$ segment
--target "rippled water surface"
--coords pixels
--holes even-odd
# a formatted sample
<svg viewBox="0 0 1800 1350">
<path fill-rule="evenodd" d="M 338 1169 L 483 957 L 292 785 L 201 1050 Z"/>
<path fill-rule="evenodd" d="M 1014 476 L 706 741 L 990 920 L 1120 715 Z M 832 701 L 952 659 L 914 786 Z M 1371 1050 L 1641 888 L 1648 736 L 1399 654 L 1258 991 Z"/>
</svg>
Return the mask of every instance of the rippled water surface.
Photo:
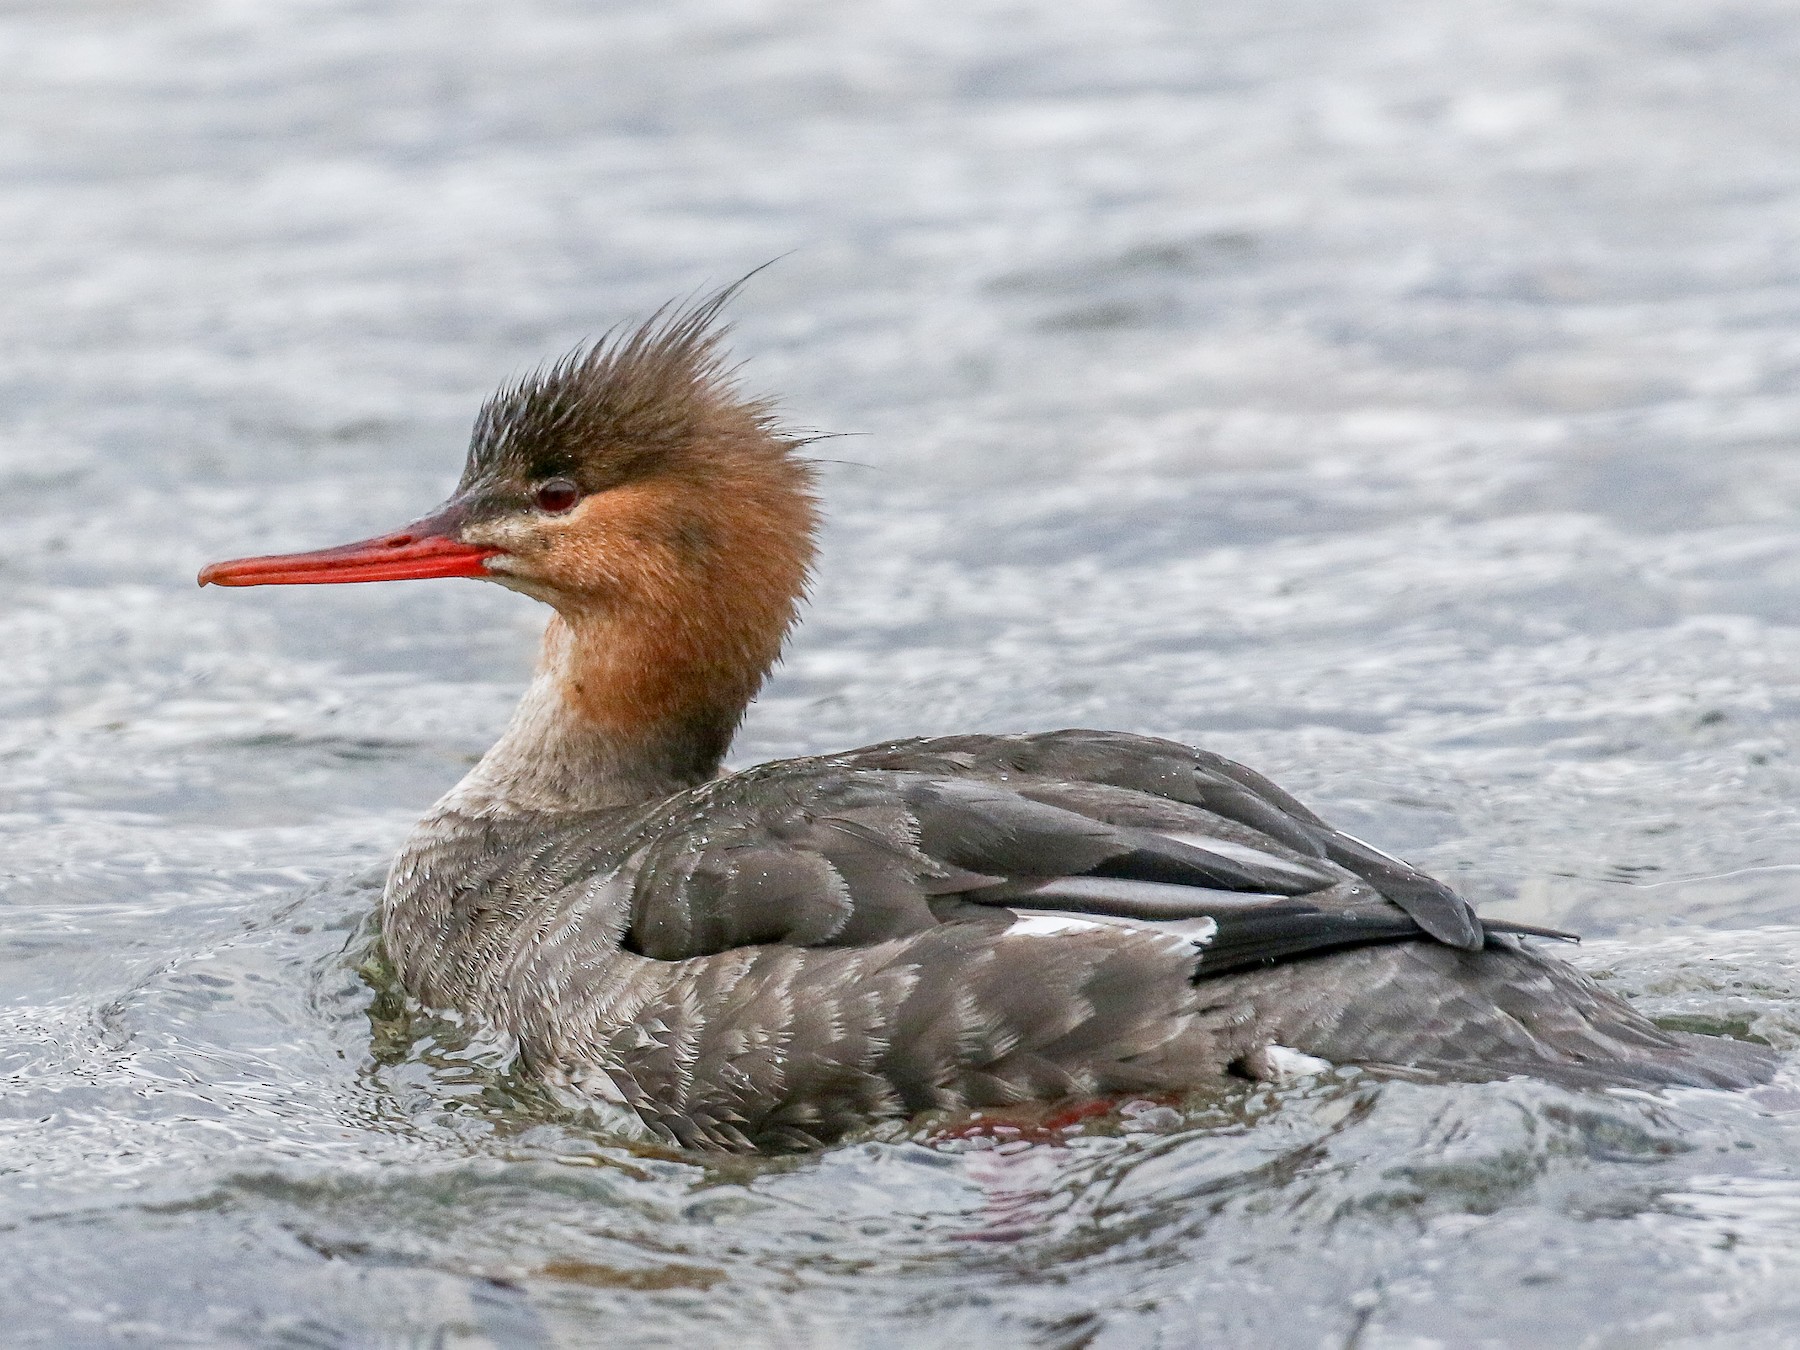
<svg viewBox="0 0 1800 1350">
<path fill-rule="evenodd" d="M 721 1166 L 636 1151 L 548 1108 L 471 1029 L 408 1017 L 366 962 L 380 872 L 414 817 L 486 746 L 522 684 L 541 611 L 471 582 L 224 593 L 192 587 L 207 559 L 354 539 L 413 517 L 453 482 L 473 409 L 491 386 L 587 335 L 782 254 L 737 303 L 737 351 L 799 424 L 858 436 L 824 443 L 833 526 L 809 621 L 739 744 L 741 761 L 913 732 L 1102 725 L 1191 738 L 1264 767 L 1351 828 L 1446 874 L 1497 914 L 1582 928 L 1580 960 L 1671 1023 L 1800 1045 L 1800 613 L 1800 243 L 1800 18 L 1785 0 L 1013 4 L 456 1 L 65 4 L 0 7 L 0 652 L 0 1341 L 10 1344 L 1045 1345 L 1791 1344 L 1800 1308 L 1800 1075 L 1742 1096 L 1384 1082 L 1351 1072 L 1133 1107 L 1047 1142 L 891 1133 L 799 1159 Z"/>
</svg>

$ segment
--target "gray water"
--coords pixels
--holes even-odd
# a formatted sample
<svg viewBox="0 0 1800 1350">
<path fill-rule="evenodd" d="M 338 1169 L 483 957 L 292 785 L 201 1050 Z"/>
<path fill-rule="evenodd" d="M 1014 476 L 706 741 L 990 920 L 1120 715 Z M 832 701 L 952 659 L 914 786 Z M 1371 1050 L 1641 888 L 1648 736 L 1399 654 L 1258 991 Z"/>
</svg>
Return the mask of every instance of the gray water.
<svg viewBox="0 0 1800 1350">
<path fill-rule="evenodd" d="M 523 684 L 541 610 L 472 582 L 222 593 L 192 586 L 206 560 L 355 539 L 417 516 L 454 482 L 473 409 L 492 386 L 611 324 L 780 256 L 737 301 L 735 350 L 799 425 L 856 435 L 822 443 L 833 522 L 810 618 L 739 742 L 739 762 L 920 732 L 1104 725 L 1191 739 L 1257 764 L 1353 830 L 1444 874 L 1498 915 L 1581 928 L 1579 961 L 1665 1020 L 1800 1047 L 1800 557 L 1799 15 L 1787 0 L 949 3 L 65 0 L 0 7 L 0 1071 L 0 1341 L 7 1345 L 1730 1345 L 1791 1345 L 1800 1308 L 1800 1073 L 1744 1095 L 1385 1083 L 1350 1071 L 1130 1108 L 1047 1142 L 897 1130 L 800 1159 L 723 1164 L 636 1151 L 543 1103 L 471 1029 L 407 1016 L 365 968 L 380 872 L 415 816 L 485 748 Z"/>
</svg>

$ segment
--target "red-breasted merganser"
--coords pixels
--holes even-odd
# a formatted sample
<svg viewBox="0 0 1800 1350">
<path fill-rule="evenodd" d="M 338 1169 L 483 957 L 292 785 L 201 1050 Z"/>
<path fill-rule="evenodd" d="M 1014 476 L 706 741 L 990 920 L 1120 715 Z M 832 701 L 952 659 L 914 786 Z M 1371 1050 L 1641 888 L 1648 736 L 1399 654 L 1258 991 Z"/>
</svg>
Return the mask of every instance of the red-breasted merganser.
<svg viewBox="0 0 1800 1350">
<path fill-rule="evenodd" d="M 734 733 L 794 623 L 815 549 L 813 472 L 766 402 L 745 397 L 721 362 L 724 293 L 573 353 L 495 395 L 478 414 L 463 478 L 445 506 L 394 533 L 330 550 L 214 563 L 198 580 L 232 587 L 467 576 L 501 583 L 553 607 L 536 676 L 499 742 L 419 825 L 394 864 L 383 898 L 383 941 L 402 983 L 423 1005 L 456 1010 L 514 1038 L 524 1064 L 554 1082 L 631 1109 L 662 1139 L 709 1150 L 811 1147 L 873 1120 L 920 1112 L 1193 1088 L 1232 1074 L 1272 1078 L 1297 1055 L 1466 1077 L 1519 1073 L 1589 1084 L 1744 1086 L 1770 1076 L 1774 1057 L 1761 1046 L 1662 1030 L 1588 977 L 1523 940 L 1564 935 L 1488 920 L 1443 884 L 1333 828 L 1265 777 L 1215 754 L 1147 736 L 1087 730 L 917 739 L 721 772 Z"/>
</svg>

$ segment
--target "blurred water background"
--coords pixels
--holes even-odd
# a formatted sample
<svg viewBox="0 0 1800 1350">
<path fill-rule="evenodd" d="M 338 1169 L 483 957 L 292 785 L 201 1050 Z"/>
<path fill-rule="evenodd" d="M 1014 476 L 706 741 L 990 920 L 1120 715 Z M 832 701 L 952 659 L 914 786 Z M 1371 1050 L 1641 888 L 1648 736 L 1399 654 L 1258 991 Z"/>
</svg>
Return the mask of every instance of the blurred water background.
<svg viewBox="0 0 1800 1350">
<path fill-rule="evenodd" d="M 1783 0 L 1226 0 L 559 3 L 555 0 L 13 0 L 0 6 L 0 1165 L 0 1340 L 9 1345 L 1293 1345 L 1791 1345 L 1800 1307 L 1800 1095 L 1792 1078 L 1744 1096 L 1381 1083 L 1350 1072 L 1126 1113 L 1046 1146 L 886 1135 L 797 1160 L 723 1165 L 639 1153 L 544 1108 L 467 1029 L 406 1017 L 359 969 L 381 869 L 415 816 L 487 745 L 520 689 L 543 613 L 518 596 L 464 582 L 227 593 L 193 588 L 205 560 L 355 539 L 414 517 L 454 482 L 473 410 L 491 387 L 589 335 L 779 256 L 734 306 L 748 379 L 804 426 L 859 435 L 823 443 L 833 524 L 809 620 L 739 743 L 739 762 L 917 732 L 1104 725 L 1192 739 L 1259 765 L 1352 829 L 1449 877 L 1497 914 L 1581 928 L 1581 961 L 1670 1022 L 1800 1045 L 1800 556 L 1799 12 Z"/>
</svg>

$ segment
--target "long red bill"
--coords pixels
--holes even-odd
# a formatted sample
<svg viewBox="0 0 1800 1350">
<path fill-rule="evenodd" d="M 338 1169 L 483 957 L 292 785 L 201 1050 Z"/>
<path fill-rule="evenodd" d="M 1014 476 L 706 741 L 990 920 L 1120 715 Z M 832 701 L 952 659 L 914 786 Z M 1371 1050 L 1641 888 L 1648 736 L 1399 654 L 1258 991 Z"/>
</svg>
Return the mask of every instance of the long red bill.
<svg viewBox="0 0 1800 1350">
<path fill-rule="evenodd" d="M 503 550 L 465 543 L 438 531 L 444 528 L 435 517 L 390 534 L 329 549 L 289 554 L 246 558 L 210 564 L 198 574 L 198 584 L 241 587 L 267 585 L 339 584 L 396 580 L 486 576 L 484 561 Z"/>
</svg>

